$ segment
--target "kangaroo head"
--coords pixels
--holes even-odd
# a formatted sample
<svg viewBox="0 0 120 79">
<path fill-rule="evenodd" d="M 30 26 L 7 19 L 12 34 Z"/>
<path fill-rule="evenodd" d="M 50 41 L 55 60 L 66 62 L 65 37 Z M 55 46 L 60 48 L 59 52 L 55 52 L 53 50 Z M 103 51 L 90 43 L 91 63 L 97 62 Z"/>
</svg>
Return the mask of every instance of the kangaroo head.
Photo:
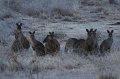
<svg viewBox="0 0 120 79">
<path fill-rule="evenodd" d="M 22 23 L 18 24 L 17 22 L 16 24 L 17 26 L 14 32 L 15 36 L 15 39 L 18 39 L 22 32 L 21 33 L 21 29 Z"/>
<path fill-rule="evenodd" d="M 94 29 L 87 30 L 89 29 L 86 29 L 88 37 L 88 38 L 92 38 L 96 37 L 96 33 L 97 29 L 93 30 Z"/>
<path fill-rule="evenodd" d="M 22 23 L 16 23 L 17 26 L 17 30 L 21 30 Z"/>
<path fill-rule="evenodd" d="M 21 24 L 16 23 L 17 26 L 15 32 L 19 34 L 20 32 L 21 34 L 22 29 L 22 27 L 21 29 L 22 23 L 19 23 Z"/>
<path fill-rule="evenodd" d="M 86 29 L 88 38 L 93 36 L 93 29 L 87 30 L 89 29 Z"/>
<path fill-rule="evenodd" d="M 53 40 L 54 38 L 54 32 L 49 32 L 49 36 L 48 34 L 45 39 L 44 38 L 43 43 L 47 42 L 49 40 Z"/>
<path fill-rule="evenodd" d="M 35 35 L 35 31 L 31 32 L 29 32 L 31 40 L 32 39 L 34 39 L 35 38 L 34 33 Z"/>
<path fill-rule="evenodd" d="M 107 30 L 108 34 L 108 37 L 112 37 L 113 35 L 114 30 L 108 31 L 110 30 Z"/>
</svg>

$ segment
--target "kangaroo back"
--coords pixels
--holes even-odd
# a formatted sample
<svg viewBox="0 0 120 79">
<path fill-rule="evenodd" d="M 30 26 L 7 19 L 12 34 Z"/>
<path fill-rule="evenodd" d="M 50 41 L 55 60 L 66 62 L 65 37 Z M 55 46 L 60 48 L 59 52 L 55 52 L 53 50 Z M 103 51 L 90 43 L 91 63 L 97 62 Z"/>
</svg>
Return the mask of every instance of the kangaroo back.
<svg viewBox="0 0 120 79">
<path fill-rule="evenodd" d="M 83 52 L 82 46 L 83 48 L 85 41 L 84 39 L 78 39 L 75 43 L 73 47 L 74 47 L 74 50 L 73 51 L 77 53 L 82 54 L 81 52 Z"/>
<path fill-rule="evenodd" d="M 22 32 L 22 27 L 21 29 L 22 23 L 18 24 L 17 22 L 16 24 L 17 26 L 16 33 L 18 36 L 18 38 L 20 42 L 22 45 L 23 49 L 28 49 L 30 46 L 29 42 Z"/>
<path fill-rule="evenodd" d="M 74 50 L 74 47 L 77 45 L 74 45 L 78 43 L 75 43 L 79 40 L 75 38 L 69 38 L 66 43 L 65 48 L 65 52 L 67 52 L 71 50 Z"/>
</svg>

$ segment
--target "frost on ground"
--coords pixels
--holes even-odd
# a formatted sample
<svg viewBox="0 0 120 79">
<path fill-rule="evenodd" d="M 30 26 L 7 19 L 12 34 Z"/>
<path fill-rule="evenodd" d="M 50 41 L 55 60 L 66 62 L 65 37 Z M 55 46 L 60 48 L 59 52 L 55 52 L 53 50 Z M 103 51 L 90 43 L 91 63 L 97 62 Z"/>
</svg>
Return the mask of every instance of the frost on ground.
<svg viewBox="0 0 120 79">
<path fill-rule="evenodd" d="M 115 4 L 109 4 L 107 0 L 87 0 L 85 4 L 83 0 L 75 0 L 77 1 L 69 0 L 60 1 L 58 0 L 39 0 L 34 0 L 30 0 L 30 2 L 27 0 L 24 3 L 23 0 L 4 0 L 6 1 L 0 0 L 1 11 L 0 12 L 0 66 L 0 79 L 99 79 L 100 74 L 101 75 L 111 75 L 119 77 L 120 73 L 120 55 L 119 50 L 120 52 L 120 45 L 119 47 L 120 41 L 120 37 L 119 32 L 120 34 L 120 29 L 119 25 L 108 25 L 116 22 L 120 22 L 120 18 L 119 20 L 120 15 L 119 0 L 115 0 L 119 3 Z M 33 56 L 33 52 L 31 47 L 29 50 L 25 50 L 21 52 L 19 52 L 15 55 L 13 55 L 10 49 L 11 46 L 14 40 L 14 35 L 13 31 L 14 31 L 16 26 L 15 23 L 18 22 L 22 22 L 23 24 L 22 28 L 24 34 L 29 40 L 29 36 L 28 32 L 31 31 L 36 31 L 35 35 L 38 40 L 42 42 L 43 40 L 50 31 L 54 31 L 56 35 L 56 37 L 59 41 L 61 45 L 61 49 L 58 55 L 53 57 L 53 56 L 46 55 L 45 57 L 37 57 Z M 111 53 L 107 55 L 104 57 L 90 56 L 86 57 L 75 54 L 71 52 L 69 53 L 64 52 L 64 47 L 67 39 L 73 37 L 78 38 L 82 38 L 86 39 L 86 35 L 87 35 L 85 30 L 86 28 L 91 29 L 89 28 L 94 28 L 98 29 L 98 33 L 99 43 L 100 45 L 101 41 L 107 38 L 107 34 L 106 29 L 114 30 L 113 39 L 114 37 L 114 42 L 112 48 Z M 27 4 L 29 5 L 24 5 Z"/>
<path fill-rule="evenodd" d="M 87 57 L 76 55 L 78 54 L 68 53 L 64 52 L 64 47 L 66 40 L 67 39 L 71 37 L 84 38 L 86 38 L 86 33 L 85 29 L 88 28 L 97 28 L 100 34 L 99 36 L 101 37 L 99 43 L 104 39 L 107 38 L 107 34 L 106 29 L 110 29 L 111 26 L 110 26 L 106 24 L 110 22 L 108 21 L 104 21 L 106 22 L 98 22 L 82 23 L 84 24 L 79 23 L 75 23 L 69 22 L 71 23 L 66 22 L 54 23 L 46 23 L 45 27 L 42 27 L 42 23 L 36 22 L 36 24 L 35 26 L 33 22 L 30 27 L 28 22 L 28 26 L 25 26 L 24 24 L 23 29 L 24 34 L 28 37 L 28 31 L 31 30 L 31 31 L 36 30 L 36 38 L 42 42 L 43 38 L 46 36 L 49 31 L 55 31 L 56 34 L 62 33 L 64 38 L 58 38 L 61 44 L 61 49 L 58 55 L 53 57 L 48 55 L 44 57 L 33 57 L 32 53 L 33 53 L 32 49 L 26 50 L 22 52 L 17 53 L 17 57 L 18 63 L 14 62 L 13 61 L 11 58 L 11 54 L 10 47 L 14 39 L 14 35 L 10 34 L 14 28 L 14 22 L 12 27 L 11 25 L 11 28 L 8 28 L 9 26 L 4 27 L 4 25 L 2 29 L 3 29 L 1 36 L 7 42 L 5 46 L 3 45 L 1 45 L 0 54 L 0 77 L 3 79 L 22 79 L 20 78 L 27 79 L 62 79 L 68 79 L 66 78 L 73 79 L 79 79 L 77 78 L 84 79 L 96 79 L 99 75 L 104 74 L 111 74 L 119 76 L 120 70 L 120 60 L 119 55 L 120 57 L 119 51 L 119 47 L 118 43 L 120 43 L 119 38 L 119 26 L 115 26 L 111 28 L 115 30 L 114 37 L 114 42 L 112 50 L 110 54 L 104 57 L 100 57 L 92 56 Z M 35 60 L 34 64 L 30 61 Z M 11 23 L 12 23 L 10 19 L 8 22 Z M 21 65 L 24 68 L 22 69 L 21 70 Z M 103 26 L 101 27 L 95 27 L 97 26 Z M 26 22 L 25 20 L 26 24 L 27 25 L 27 21 Z M 5 36 L 3 35 L 5 32 Z M 40 27 L 40 28 L 38 27 L 39 25 Z M 64 36 L 65 34 L 65 38 Z"/>
</svg>

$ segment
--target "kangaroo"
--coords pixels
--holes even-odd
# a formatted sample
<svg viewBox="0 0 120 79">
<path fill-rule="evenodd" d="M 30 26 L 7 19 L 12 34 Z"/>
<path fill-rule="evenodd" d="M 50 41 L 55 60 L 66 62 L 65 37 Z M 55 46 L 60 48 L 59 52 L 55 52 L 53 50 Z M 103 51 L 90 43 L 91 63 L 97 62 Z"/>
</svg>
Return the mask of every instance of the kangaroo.
<svg viewBox="0 0 120 79">
<path fill-rule="evenodd" d="M 82 46 L 85 40 L 83 39 L 71 38 L 69 38 L 66 43 L 65 48 L 65 52 L 71 51 L 74 52 L 78 52 L 80 46 L 81 47 Z"/>
<path fill-rule="evenodd" d="M 71 50 L 71 49 L 74 51 L 75 50 L 76 52 L 80 52 L 80 51 L 92 51 L 95 50 L 95 48 L 97 48 L 98 47 L 98 43 L 97 43 L 96 31 L 97 31 L 97 29 L 93 30 L 93 29 L 88 30 L 88 29 L 85 30 L 87 31 L 87 39 L 85 40 L 85 39 L 76 39 L 76 38 L 71 38 L 67 40 L 66 45 L 65 45 L 65 52 L 67 52 L 68 50 Z M 76 50 L 77 50 L 77 51 Z"/>
<path fill-rule="evenodd" d="M 112 31 L 107 30 L 108 34 L 108 38 L 103 41 L 100 46 L 100 53 L 104 54 L 105 51 L 109 51 L 109 53 L 113 42 L 113 32 L 115 31 L 111 30 Z"/>
<path fill-rule="evenodd" d="M 49 32 L 49 35 L 47 35 L 43 42 L 44 44 L 45 42 L 45 49 L 46 53 L 54 55 L 60 50 L 60 45 L 58 41 L 54 36 L 54 32 Z"/>
<path fill-rule="evenodd" d="M 93 46 L 94 40 L 93 35 L 92 31 L 93 33 L 93 29 L 90 30 L 86 29 L 87 33 L 87 39 L 85 41 L 85 45 L 84 49 L 87 51 L 92 51 L 93 50 Z"/>
<path fill-rule="evenodd" d="M 72 51 L 75 45 L 75 43 L 79 40 L 75 38 L 69 38 L 66 43 L 65 48 L 65 52 Z"/>
<path fill-rule="evenodd" d="M 98 55 L 99 53 L 99 49 L 98 40 L 98 36 L 97 32 L 96 34 L 97 30 L 96 28 L 93 33 L 94 37 L 94 46 L 93 44 L 94 48 L 94 51 L 93 51 L 95 55 Z"/>
<path fill-rule="evenodd" d="M 24 49 L 29 49 L 30 46 L 29 42 L 25 36 L 23 35 L 21 25 L 22 27 L 22 23 L 18 24 L 19 23 L 16 23 L 17 27 L 15 31 L 15 39 L 12 45 L 11 49 L 16 52 L 19 51 L 20 51 Z"/>
<path fill-rule="evenodd" d="M 73 52 L 79 53 L 83 51 L 82 47 L 83 47 L 85 43 L 85 39 L 78 39 L 73 46 L 74 48 Z"/>
<path fill-rule="evenodd" d="M 15 39 L 12 45 L 11 50 L 15 52 L 23 50 L 22 49 L 22 45 L 21 45 L 17 35 L 15 33 Z"/>
<path fill-rule="evenodd" d="M 85 53 L 82 54 L 88 55 L 88 52 L 90 52 L 89 54 L 93 54 L 93 52 L 95 52 L 96 49 L 98 49 L 98 42 L 97 41 L 96 31 L 97 31 L 97 29 L 93 30 L 93 29 L 90 29 L 90 30 L 86 29 L 86 32 L 87 32 L 87 39 L 85 40 L 82 43 L 79 47 L 80 50 L 84 51 Z M 92 51 L 94 51 L 92 52 Z"/>
<path fill-rule="evenodd" d="M 37 56 L 45 56 L 45 47 L 44 46 L 40 41 L 36 40 L 34 34 L 35 34 L 35 30 L 34 32 L 29 32 L 30 36 L 30 42 L 32 46 L 32 48 L 35 52 Z"/>
<path fill-rule="evenodd" d="M 97 30 L 97 29 L 91 31 L 93 34 L 93 45 L 92 46 L 94 47 L 92 47 L 94 54 L 97 54 L 99 49 L 98 43 L 97 32 L 96 34 Z"/>
</svg>

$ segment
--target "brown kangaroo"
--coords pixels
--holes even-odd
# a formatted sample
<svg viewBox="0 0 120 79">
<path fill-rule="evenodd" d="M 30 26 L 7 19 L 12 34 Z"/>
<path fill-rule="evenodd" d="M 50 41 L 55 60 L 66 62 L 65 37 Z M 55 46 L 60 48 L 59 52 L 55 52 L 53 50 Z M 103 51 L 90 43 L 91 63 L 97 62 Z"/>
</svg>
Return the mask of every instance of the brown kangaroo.
<svg viewBox="0 0 120 79">
<path fill-rule="evenodd" d="M 54 33 L 55 32 L 49 32 L 49 35 L 47 35 L 43 42 L 44 44 L 45 42 L 45 49 L 46 53 L 53 55 L 55 55 L 60 49 L 60 45 L 57 39 L 55 38 Z"/>
<path fill-rule="evenodd" d="M 40 41 L 36 40 L 34 34 L 35 34 L 35 30 L 34 32 L 29 32 L 30 36 L 30 42 L 32 46 L 32 48 L 35 52 L 37 56 L 45 56 L 45 47 L 44 46 Z"/>
<path fill-rule="evenodd" d="M 86 29 L 87 33 L 87 38 L 84 43 L 85 44 L 81 46 L 84 46 L 81 48 L 85 51 L 85 55 L 91 54 L 95 54 L 95 52 L 98 48 L 98 44 L 97 40 L 98 42 L 96 34 L 97 29 L 93 30 L 94 29 L 87 30 L 89 29 Z M 88 54 L 88 52 L 89 52 L 89 53 Z"/>
<path fill-rule="evenodd" d="M 29 49 L 30 45 L 29 42 L 25 36 L 23 35 L 21 25 L 22 27 L 22 23 L 18 24 L 19 23 L 16 23 L 17 27 L 15 31 L 15 39 L 13 43 L 11 48 L 13 52 L 14 51 L 15 52 L 20 51 L 24 49 Z"/>
<path fill-rule="evenodd" d="M 65 52 L 67 52 L 67 51 L 72 49 L 74 51 L 75 49 L 75 52 L 78 52 L 83 51 L 81 52 L 86 51 L 87 51 L 87 52 L 95 50 L 98 46 L 96 34 L 97 29 L 93 30 L 94 29 L 87 30 L 89 29 L 86 29 L 87 33 L 87 39 L 85 40 L 86 39 L 81 39 L 71 38 L 67 40 L 65 47 Z M 77 51 L 76 50 L 77 48 Z"/>
<path fill-rule="evenodd" d="M 71 51 L 75 50 L 73 49 L 75 44 L 78 40 L 79 39 L 74 38 L 69 38 L 66 43 L 65 48 L 65 52 Z"/>
<path fill-rule="evenodd" d="M 97 29 L 93 30 L 94 29 L 87 30 L 89 29 L 86 29 L 87 33 L 87 39 L 85 41 L 85 50 L 87 51 L 91 51 L 95 50 L 98 46 L 98 44 L 96 34 Z"/>
</svg>

